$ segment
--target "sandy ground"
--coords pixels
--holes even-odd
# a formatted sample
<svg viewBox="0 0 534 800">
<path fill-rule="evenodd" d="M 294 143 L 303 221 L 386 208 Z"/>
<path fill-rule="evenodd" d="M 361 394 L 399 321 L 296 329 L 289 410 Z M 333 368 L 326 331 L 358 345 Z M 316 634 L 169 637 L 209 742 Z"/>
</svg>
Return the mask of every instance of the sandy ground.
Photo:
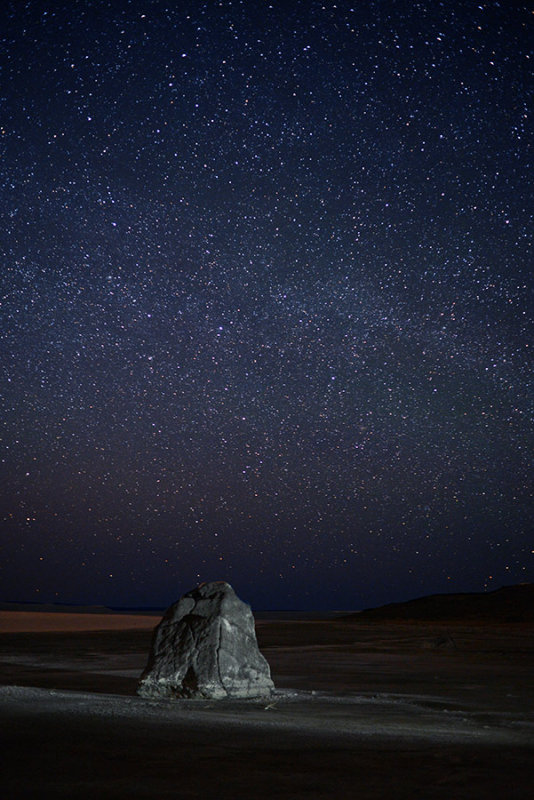
<svg viewBox="0 0 534 800">
<path fill-rule="evenodd" d="M 135 687 L 146 660 L 154 619 L 128 616 L 120 624 L 120 615 L 45 615 L 71 617 L 69 631 L 66 622 L 42 617 L 28 630 L 29 620 L 10 621 L 10 628 L 0 627 L 0 747 L 4 764 L 0 773 L 2 798 L 200 798 L 211 792 L 222 798 L 406 798 L 412 800 L 432 798 L 532 798 L 534 782 L 534 627 L 529 625 L 479 626 L 412 624 L 363 624 L 353 621 L 258 621 L 258 639 L 271 667 L 277 689 L 270 701 L 150 701 L 135 697 Z"/>
<path fill-rule="evenodd" d="M 117 614 L 81 613 L 69 613 L 14 611 L 0 611 L 0 633 L 40 632 L 81 631 L 134 630 L 145 629 L 152 630 L 157 621 L 154 616 Z"/>
</svg>

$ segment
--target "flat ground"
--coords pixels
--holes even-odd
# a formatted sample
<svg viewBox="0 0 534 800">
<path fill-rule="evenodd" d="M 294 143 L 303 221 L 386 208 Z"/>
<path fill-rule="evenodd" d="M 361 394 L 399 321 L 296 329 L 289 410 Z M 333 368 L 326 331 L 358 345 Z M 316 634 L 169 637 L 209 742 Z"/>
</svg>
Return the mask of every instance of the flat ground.
<svg viewBox="0 0 534 800">
<path fill-rule="evenodd" d="M 364 622 L 356 620 L 264 620 L 257 623 L 259 644 L 269 662 L 277 690 L 270 701 L 150 701 L 135 697 L 136 684 L 147 658 L 154 618 L 53 614 L 13 618 L 18 612 L 0 612 L 0 637 L 0 678 L 1 796 L 8 798 L 201 798 L 212 792 L 220 798 L 259 800 L 266 798 L 392 798 L 396 800 L 532 798 L 534 782 L 534 626 L 526 624 L 488 625 Z"/>
</svg>

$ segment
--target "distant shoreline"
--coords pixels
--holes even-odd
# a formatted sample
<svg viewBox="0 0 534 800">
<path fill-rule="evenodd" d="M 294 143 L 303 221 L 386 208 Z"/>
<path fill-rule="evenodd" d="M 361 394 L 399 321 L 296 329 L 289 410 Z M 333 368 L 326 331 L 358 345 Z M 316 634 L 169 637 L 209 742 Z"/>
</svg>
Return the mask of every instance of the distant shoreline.
<svg viewBox="0 0 534 800">
<path fill-rule="evenodd" d="M 143 616 L 162 617 L 167 607 L 158 608 L 152 607 L 123 607 L 85 606 L 58 604 L 17 603 L 0 603 L 0 612 L 68 614 L 107 615 Z M 259 620 L 266 619 L 292 620 L 301 619 L 333 619 L 359 612 L 352 610 L 345 611 L 295 610 L 265 610 L 257 611 L 253 609 L 254 617 Z"/>
<path fill-rule="evenodd" d="M 256 621 L 274 620 L 283 621 L 300 620 L 304 621 L 357 620 L 363 623 L 382 621 L 412 621 L 439 622 L 447 621 L 527 622 L 534 621 L 534 584 L 523 583 L 504 587 L 489 592 L 436 594 L 361 610 L 252 610 Z M 147 607 L 116 607 L 16 602 L 0 602 L 0 613 L 13 613 L 33 615 L 73 615 L 107 617 L 132 617 L 138 621 L 142 618 L 154 620 L 162 617 L 167 608 Z"/>
</svg>

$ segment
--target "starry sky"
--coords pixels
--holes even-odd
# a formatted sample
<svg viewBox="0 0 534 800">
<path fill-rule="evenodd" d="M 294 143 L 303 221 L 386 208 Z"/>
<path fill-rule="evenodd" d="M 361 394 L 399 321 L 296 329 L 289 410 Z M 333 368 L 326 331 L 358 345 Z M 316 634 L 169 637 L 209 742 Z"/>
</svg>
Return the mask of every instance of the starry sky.
<svg viewBox="0 0 534 800">
<path fill-rule="evenodd" d="M 202 580 L 227 579 L 255 609 L 353 609 L 444 591 L 482 591 L 534 578 L 533 421 L 534 284 L 532 270 L 531 118 L 533 17 L 526 3 L 473 0 L 285 0 L 183 0 L 71 0 L 4 3 L 0 23 L 1 270 L 0 275 L 0 600 L 165 606 Z"/>
</svg>

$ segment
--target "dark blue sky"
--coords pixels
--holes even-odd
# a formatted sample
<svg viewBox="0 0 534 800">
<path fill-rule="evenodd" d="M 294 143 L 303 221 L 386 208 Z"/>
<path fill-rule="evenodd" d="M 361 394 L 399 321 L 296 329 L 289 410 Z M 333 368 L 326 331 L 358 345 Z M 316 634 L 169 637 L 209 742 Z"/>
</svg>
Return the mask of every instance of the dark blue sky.
<svg viewBox="0 0 534 800">
<path fill-rule="evenodd" d="M 533 426 L 532 129 L 532 15 L 525 3 L 407 1 L 303 2 L 29 2 L 11 2 L 2 13 L 0 176 L 2 265 L 0 279 L 1 517 L 0 599 L 164 606 L 202 580 L 226 578 L 256 608 L 357 608 L 439 591 L 477 591 L 534 578 Z"/>
</svg>

